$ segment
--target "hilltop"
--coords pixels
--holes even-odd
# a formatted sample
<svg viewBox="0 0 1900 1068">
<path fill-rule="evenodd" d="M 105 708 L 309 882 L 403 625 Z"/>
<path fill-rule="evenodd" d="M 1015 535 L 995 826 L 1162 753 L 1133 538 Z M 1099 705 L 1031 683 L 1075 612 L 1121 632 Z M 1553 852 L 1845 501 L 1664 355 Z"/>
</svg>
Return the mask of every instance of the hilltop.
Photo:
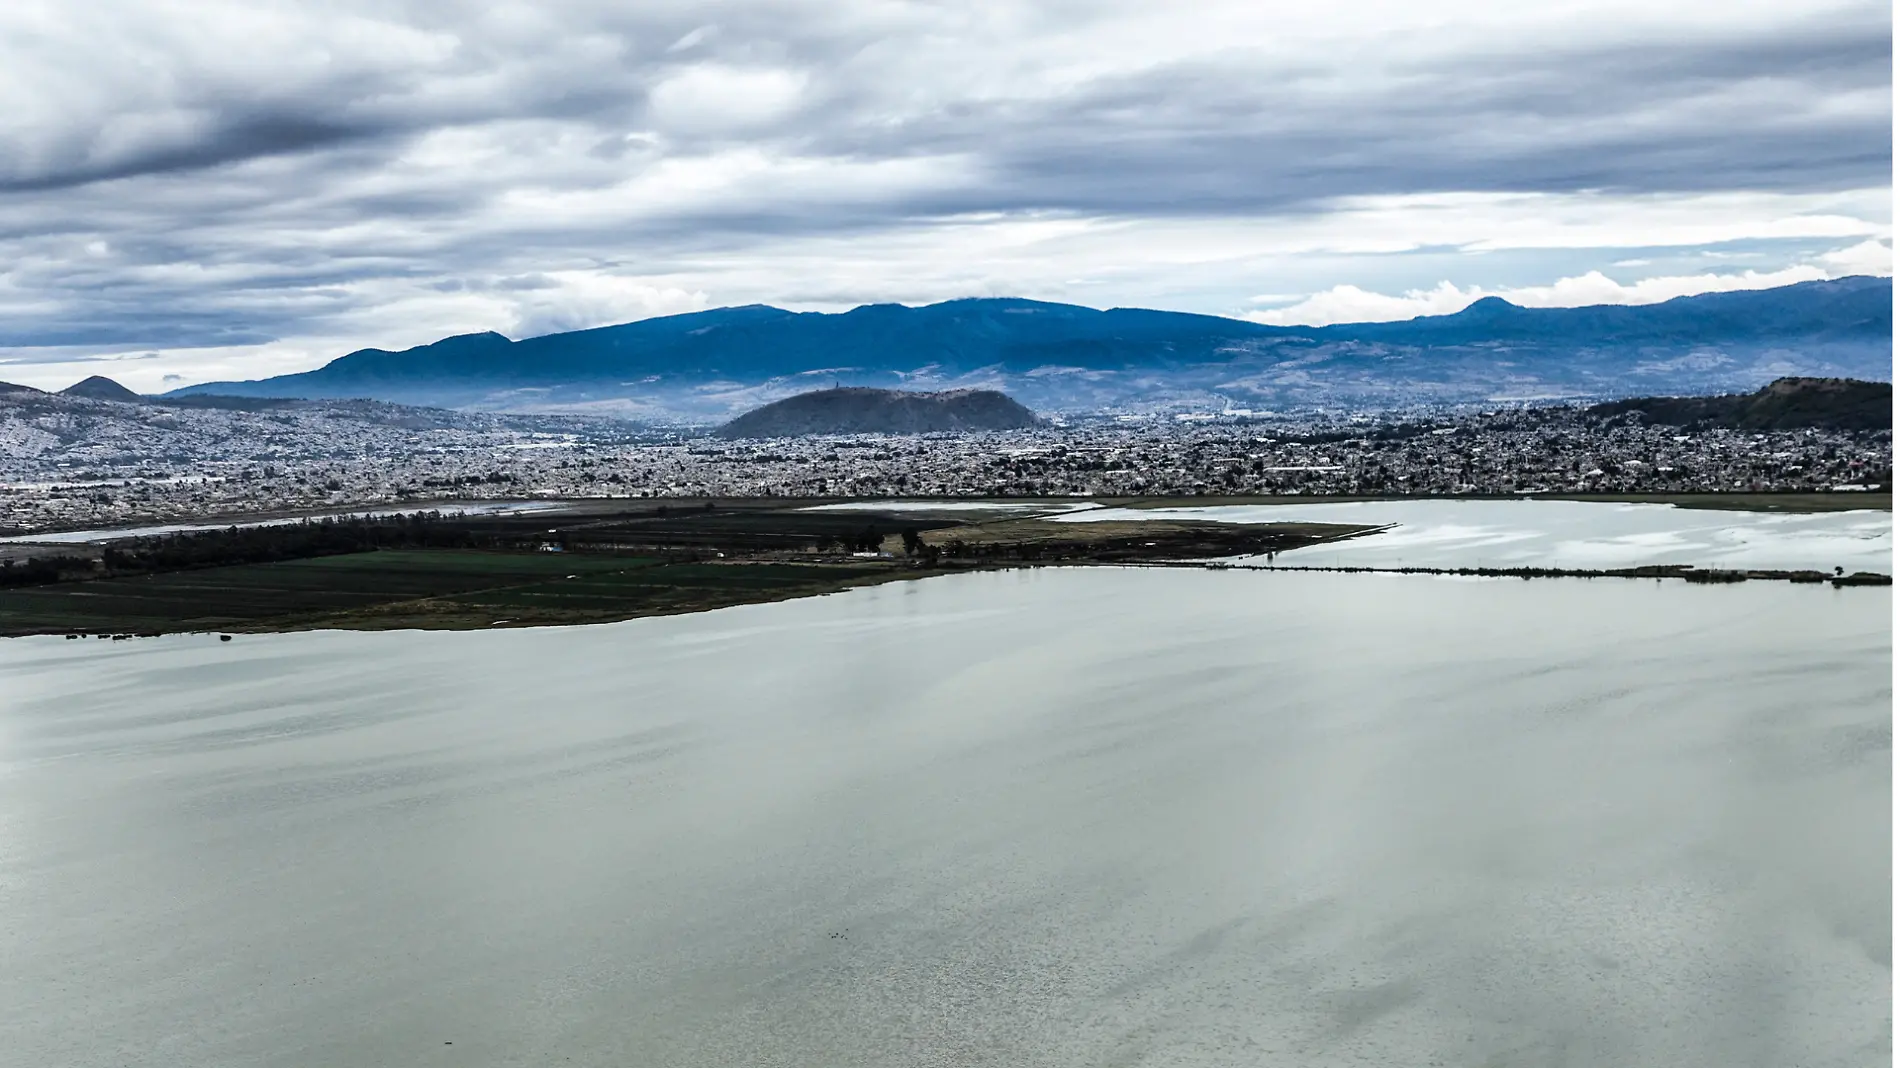
<svg viewBox="0 0 1900 1068">
<path fill-rule="evenodd" d="M 64 396 L 128 403 L 141 403 L 147 399 L 109 377 L 93 375 L 58 392 Z"/>
<path fill-rule="evenodd" d="M 716 422 L 821 381 L 875 388 L 1001 390 L 1041 410 L 1375 407 L 1749 391 L 1782 374 L 1886 380 L 1892 373 L 1892 281 L 1862 276 L 1753 291 L 1701 294 L 1650 305 L 1528 309 L 1488 297 L 1455 314 L 1391 322 L 1291 328 L 1215 316 L 1126 308 L 1106 310 L 1014 298 L 953 300 L 925 306 L 869 305 L 841 313 L 796 312 L 760 305 L 716 309 L 516 341 L 493 332 L 466 334 L 399 351 L 360 349 L 313 371 L 250 382 L 206 383 L 170 394 L 375 399 L 411 404 L 524 411 L 580 410 L 665 421 Z"/>
<path fill-rule="evenodd" d="M 1034 413 L 1001 392 L 976 389 L 924 392 L 845 387 L 804 393 L 769 404 L 733 419 L 716 433 L 723 438 L 788 437 L 827 434 L 878 433 L 906 434 L 955 431 L 1026 429 L 1039 425 Z"/>
<path fill-rule="evenodd" d="M 1780 430 L 1815 428 L 1845 430 L 1872 430 L 1892 428 L 1892 383 L 1833 378 L 1783 377 L 1753 393 L 1704 397 L 1658 397 L 1636 398 L 1597 405 L 1587 409 L 1587 414 L 1610 417 L 1636 412 L 1649 422 L 1673 425 L 1750 430 Z"/>
</svg>

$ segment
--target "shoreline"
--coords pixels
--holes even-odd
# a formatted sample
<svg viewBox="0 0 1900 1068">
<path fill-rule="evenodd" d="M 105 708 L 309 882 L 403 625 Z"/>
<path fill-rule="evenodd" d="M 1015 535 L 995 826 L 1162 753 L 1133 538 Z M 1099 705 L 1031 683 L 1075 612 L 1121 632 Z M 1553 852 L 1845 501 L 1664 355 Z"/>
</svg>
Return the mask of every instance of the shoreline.
<svg viewBox="0 0 1900 1068">
<path fill-rule="evenodd" d="M 1184 562 L 1159 561 L 1135 566 L 1168 567 L 1198 567 L 1210 570 L 1237 570 L 1271 572 L 1303 572 L 1357 574 L 1381 574 L 1530 579 L 1594 578 L 1680 580 L 1693 584 L 1732 584 L 1750 581 L 1781 581 L 1795 584 L 1830 585 L 1835 589 L 1853 586 L 1891 586 L 1894 578 L 1890 574 L 1862 571 L 1838 574 L 1808 569 L 1735 569 L 1699 568 L 1692 565 L 1647 565 L 1625 568 L 1592 569 L 1530 566 L 1512 567 L 1446 567 L 1412 566 L 1246 564 L 1222 561 Z"/>
<path fill-rule="evenodd" d="M 1272 505 L 1304 505 L 1358 503 L 1396 503 L 1418 501 L 1565 501 L 1581 503 L 1666 505 L 1687 510 L 1798 514 L 1818 514 L 1849 511 L 1892 511 L 1892 492 L 1833 492 L 1793 491 L 1781 492 L 1711 491 L 1703 493 L 1610 494 L 1570 493 L 1450 494 L 1425 494 L 1394 496 L 1336 495 L 1257 495 L 1172 497 L 1098 498 L 1104 506 L 1138 509 Z"/>
<path fill-rule="evenodd" d="M 1892 587 L 1893 576 L 1872 571 L 1833 575 L 1818 571 L 1769 569 L 1724 570 L 1675 565 L 1609 569 L 1526 567 L 1386 567 L 1331 565 L 1259 565 L 1225 561 L 1072 559 L 1021 560 L 922 567 L 906 565 L 869 572 L 817 588 L 754 592 L 746 596 L 652 606 L 598 618 L 577 619 L 489 618 L 482 614 L 430 614 L 419 611 L 417 602 L 398 602 L 385 613 L 371 611 L 340 617 L 263 620 L 214 628 L 149 631 L 81 631 L 54 629 L 0 634 L 0 638 L 52 638 L 111 640 L 199 634 L 229 640 L 232 635 L 307 633 L 321 631 L 471 631 L 595 626 L 647 618 L 700 614 L 723 609 L 807 599 L 896 582 L 981 573 L 1068 568 L 1147 568 L 1284 573 L 1384 574 L 1402 576 L 1538 579 L 1621 579 L 1678 580 L 1693 585 L 1733 585 L 1757 580 L 1830 587 Z M 758 565 L 736 562 L 725 566 L 739 568 Z"/>
<path fill-rule="evenodd" d="M 412 514 L 459 509 L 515 509 L 554 518 L 630 506 L 691 508 L 710 502 L 758 507 L 801 509 L 838 505 L 992 504 L 1012 508 L 1089 504 L 1107 508 L 1156 509 L 1258 505 L 1307 505 L 1428 501 L 1519 501 L 1556 500 L 1589 503 L 1656 504 L 1698 510 L 1807 514 L 1849 511 L 1892 511 L 1892 492 L 1806 491 L 1712 491 L 1693 493 L 1619 494 L 1555 493 L 1365 495 L 1277 494 L 1273 495 L 864 497 L 834 496 L 749 498 L 632 496 L 452 498 L 398 501 L 382 500 L 237 512 L 135 517 L 110 527 L 70 526 L 0 535 L 0 543 L 34 545 L 90 543 L 71 539 L 76 534 L 96 534 L 91 542 L 138 536 L 133 532 L 158 525 L 207 530 L 246 525 L 275 524 L 368 514 Z"/>
</svg>

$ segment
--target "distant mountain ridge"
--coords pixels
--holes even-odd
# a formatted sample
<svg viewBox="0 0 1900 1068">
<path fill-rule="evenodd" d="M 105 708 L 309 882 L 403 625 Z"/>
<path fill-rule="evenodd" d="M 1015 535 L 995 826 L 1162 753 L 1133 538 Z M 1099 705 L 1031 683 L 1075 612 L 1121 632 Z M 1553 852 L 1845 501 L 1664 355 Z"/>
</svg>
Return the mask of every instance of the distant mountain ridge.
<svg viewBox="0 0 1900 1068">
<path fill-rule="evenodd" d="M 634 415 L 719 419 L 824 381 L 879 388 L 996 388 L 1043 409 L 1179 406 L 1395 405 L 1521 398 L 1603 397 L 1748 389 L 1785 375 L 1891 378 L 1892 284 L 1889 278 L 1855 277 L 1761 290 L 1703 294 L 1648 305 L 1531 309 L 1488 297 L 1453 315 L 1313 328 L 1273 326 L 1214 316 L 1136 309 L 1095 309 L 1015 298 L 967 299 L 922 306 L 868 305 L 842 313 L 792 312 L 761 305 L 724 308 L 514 341 L 493 332 L 457 336 L 402 351 L 358 350 L 313 371 L 250 382 L 207 383 L 170 394 L 376 398 L 404 403 L 523 410 L 596 407 Z"/>
<path fill-rule="evenodd" d="M 829 434 L 907 434 L 961 431 L 987 431 L 1031 428 L 1040 422 L 1032 411 L 1000 392 L 976 389 L 927 392 L 844 387 L 797 394 L 746 413 L 719 428 L 718 435 L 729 438 L 763 438 Z"/>
</svg>

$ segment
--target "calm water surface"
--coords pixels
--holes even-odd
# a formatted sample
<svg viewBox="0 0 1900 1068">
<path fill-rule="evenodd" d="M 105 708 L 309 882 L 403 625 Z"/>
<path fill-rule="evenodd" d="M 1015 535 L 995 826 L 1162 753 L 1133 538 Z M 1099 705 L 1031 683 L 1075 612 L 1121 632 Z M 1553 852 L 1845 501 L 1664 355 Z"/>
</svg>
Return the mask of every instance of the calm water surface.
<svg viewBox="0 0 1900 1068">
<path fill-rule="evenodd" d="M 1318 522 L 1386 525 L 1389 530 L 1339 543 L 1309 547 L 1278 554 L 1283 563 L 1384 567 L 1552 567 L 1600 569 L 1669 564 L 1727 568 L 1848 570 L 1892 574 L 1893 526 L 1891 512 L 1872 509 L 1814 513 L 1777 513 L 1680 508 L 1667 504 L 1586 502 L 1536 499 L 1482 500 L 1465 499 L 1272 504 L 1151 509 L 1101 509 L 1054 517 L 1060 523 L 1139 519 L 1203 519 L 1239 523 Z"/>
<path fill-rule="evenodd" d="M 1890 1042 L 1890 590 L 1787 586 L 1085 569 L 956 576 L 693 616 L 575 630 L 0 642 L 0 1064 L 43 1065 L 1860 1065 L 1887 1064 Z"/>
</svg>

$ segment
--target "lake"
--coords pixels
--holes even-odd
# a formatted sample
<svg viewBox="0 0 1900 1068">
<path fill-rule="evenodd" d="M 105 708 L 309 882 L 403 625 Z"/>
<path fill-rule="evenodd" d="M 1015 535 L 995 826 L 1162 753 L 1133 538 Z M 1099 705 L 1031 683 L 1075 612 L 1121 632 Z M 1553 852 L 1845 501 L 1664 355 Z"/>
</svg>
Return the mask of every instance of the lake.
<svg viewBox="0 0 1900 1068">
<path fill-rule="evenodd" d="M 0 1065 L 1579 1065 L 1877 1065 L 1891 1058 L 1890 589 L 1093 568 L 966 574 L 696 615 L 567 630 L 0 641 Z"/>
</svg>

